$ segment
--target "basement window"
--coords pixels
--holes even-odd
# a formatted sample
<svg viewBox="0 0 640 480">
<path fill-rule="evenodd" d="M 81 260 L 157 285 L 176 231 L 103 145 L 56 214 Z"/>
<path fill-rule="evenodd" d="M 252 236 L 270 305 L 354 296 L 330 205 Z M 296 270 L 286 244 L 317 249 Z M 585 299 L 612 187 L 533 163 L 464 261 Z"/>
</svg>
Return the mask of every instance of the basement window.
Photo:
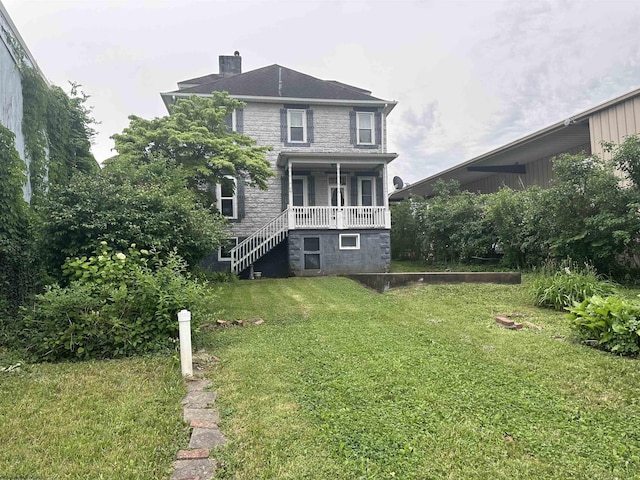
<svg viewBox="0 0 640 480">
<path fill-rule="evenodd" d="M 339 248 L 342 250 L 360 250 L 360 234 L 339 234 Z"/>
<path fill-rule="evenodd" d="M 304 270 L 320 270 L 320 241 L 319 237 L 303 237 L 304 263 Z"/>
<path fill-rule="evenodd" d="M 231 252 L 230 254 L 231 249 L 235 247 L 238 243 L 238 237 L 231 237 L 224 242 L 224 244 L 219 247 L 218 252 L 218 261 L 231 261 Z"/>
</svg>

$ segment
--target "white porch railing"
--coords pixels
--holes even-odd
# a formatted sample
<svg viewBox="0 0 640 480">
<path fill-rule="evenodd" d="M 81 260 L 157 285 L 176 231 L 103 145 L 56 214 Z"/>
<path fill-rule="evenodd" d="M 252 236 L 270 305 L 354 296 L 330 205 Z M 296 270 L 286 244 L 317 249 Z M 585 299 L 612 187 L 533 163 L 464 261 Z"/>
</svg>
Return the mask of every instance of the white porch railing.
<svg viewBox="0 0 640 480">
<path fill-rule="evenodd" d="M 370 206 L 368 207 L 339 207 L 315 206 L 313 207 L 291 207 L 292 212 L 289 227 L 291 229 L 348 229 L 357 228 L 361 229 L 376 228 L 390 228 L 388 212 L 385 207 Z"/>
<path fill-rule="evenodd" d="M 283 240 L 286 236 L 289 228 L 288 211 L 286 210 L 274 219 L 265 225 L 230 250 L 231 260 L 231 271 L 235 273 L 240 273 L 273 248 Z"/>
<path fill-rule="evenodd" d="M 318 207 L 292 207 L 286 210 L 230 250 L 231 262 L 231 272 L 240 273 L 286 238 L 289 230 L 298 229 L 359 229 L 390 228 L 390 213 L 385 207 L 333 207 L 322 206 Z"/>
</svg>

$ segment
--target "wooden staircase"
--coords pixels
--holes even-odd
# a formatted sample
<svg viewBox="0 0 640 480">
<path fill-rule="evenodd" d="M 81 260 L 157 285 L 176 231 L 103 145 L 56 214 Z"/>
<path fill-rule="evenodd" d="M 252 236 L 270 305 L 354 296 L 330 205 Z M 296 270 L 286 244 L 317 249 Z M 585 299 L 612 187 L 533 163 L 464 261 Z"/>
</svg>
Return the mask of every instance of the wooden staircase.
<svg viewBox="0 0 640 480">
<path fill-rule="evenodd" d="M 280 243 L 287 237 L 289 228 L 289 210 L 287 209 L 278 216 L 231 249 L 231 272 L 238 274 L 244 270 Z"/>
</svg>

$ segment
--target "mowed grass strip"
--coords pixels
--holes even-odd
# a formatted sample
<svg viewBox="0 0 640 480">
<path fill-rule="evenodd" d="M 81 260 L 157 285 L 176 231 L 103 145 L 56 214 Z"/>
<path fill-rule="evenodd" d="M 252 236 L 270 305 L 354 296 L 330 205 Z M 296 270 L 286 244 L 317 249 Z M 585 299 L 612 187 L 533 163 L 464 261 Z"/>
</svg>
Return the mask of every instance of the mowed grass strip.
<svg viewBox="0 0 640 480">
<path fill-rule="evenodd" d="M 224 287 L 219 296 L 225 319 L 265 318 L 262 326 L 218 328 L 199 339 L 222 360 L 211 374 L 218 392 L 218 404 L 223 416 L 221 428 L 230 441 L 215 457 L 225 462 L 218 478 L 258 478 L 488 478 L 573 478 L 618 479 L 640 478 L 640 386 L 637 360 L 623 359 L 573 343 L 563 314 L 529 306 L 525 286 L 481 285 L 425 286 L 401 289 L 380 295 L 344 278 L 257 280 Z M 500 313 L 518 313 L 543 329 L 506 330 L 494 324 L 493 315 Z"/>
<path fill-rule="evenodd" d="M 145 357 L 122 360 L 30 365 L 21 372 L 0 374 L 0 477 L 13 478 L 72 479 L 167 479 L 171 473 L 171 464 L 178 450 L 188 445 L 188 433 L 182 421 L 181 400 L 185 392 L 179 366 L 169 357 Z"/>
</svg>

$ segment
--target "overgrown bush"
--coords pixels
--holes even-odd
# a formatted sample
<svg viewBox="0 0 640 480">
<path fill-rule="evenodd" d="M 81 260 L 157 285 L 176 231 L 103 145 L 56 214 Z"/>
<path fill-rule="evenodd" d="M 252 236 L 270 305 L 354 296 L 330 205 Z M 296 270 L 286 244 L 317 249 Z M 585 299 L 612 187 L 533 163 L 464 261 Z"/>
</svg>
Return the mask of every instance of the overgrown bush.
<svg viewBox="0 0 640 480">
<path fill-rule="evenodd" d="M 600 278 L 592 265 L 588 264 L 580 265 L 570 259 L 565 259 L 558 268 L 554 268 L 554 263 L 549 264 L 541 271 L 540 276 L 532 283 L 532 293 L 534 304 L 538 306 L 563 310 L 574 305 L 575 302 L 581 302 L 594 295 L 610 295 L 616 293 L 616 285 L 612 282 Z"/>
<path fill-rule="evenodd" d="M 582 340 L 593 342 L 599 347 L 605 350 L 622 355 L 637 355 L 640 351 L 640 302 L 612 296 L 606 297 L 594 295 L 568 309 L 572 326 Z"/>
<path fill-rule="evenodd" d="M 203 295 L 199 284 L 190 279 L 186 271 L 186 263 L 174 252 L 161 258 L 157 253 L 131 247 L 125 252 L 115 252 L 103 241 L 93 256 L 68 259 L 62 269 L 71 280 L 67 287 L 51 285 L 44 294 L 38 296 L 32 308 L 24 310 L 22 333 L 23 346 L 40 360 L 78 359 L 120 357 L 160 350 L 171 346 L 178 333 L 177 312 L 184 308 L 191 309 Z"/>
</svg>

